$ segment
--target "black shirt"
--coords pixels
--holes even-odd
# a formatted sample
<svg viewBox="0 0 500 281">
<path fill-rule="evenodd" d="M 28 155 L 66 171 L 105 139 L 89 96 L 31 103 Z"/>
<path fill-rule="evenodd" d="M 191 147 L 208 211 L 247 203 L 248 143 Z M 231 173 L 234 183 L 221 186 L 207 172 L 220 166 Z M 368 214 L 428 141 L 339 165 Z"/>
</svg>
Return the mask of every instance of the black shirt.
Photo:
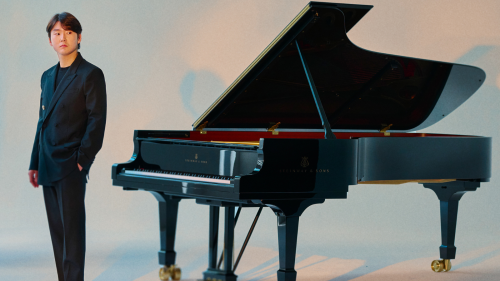
<svg viewBox="0 0 500 281">
<path fill-rule="evenodd" d="M 67 72 L 69 68 L 69 67 L 64 68 L 58 67 L 58 72 L 57 70 L 56 76 L 54 88 L 54 92 L 55 91 Z M 53 93 L 48 93 L 50 96 L 48 98 L 49 103 L 46 105 L 50 104 L 51 98 L 52 100 Z"/>
</svg>

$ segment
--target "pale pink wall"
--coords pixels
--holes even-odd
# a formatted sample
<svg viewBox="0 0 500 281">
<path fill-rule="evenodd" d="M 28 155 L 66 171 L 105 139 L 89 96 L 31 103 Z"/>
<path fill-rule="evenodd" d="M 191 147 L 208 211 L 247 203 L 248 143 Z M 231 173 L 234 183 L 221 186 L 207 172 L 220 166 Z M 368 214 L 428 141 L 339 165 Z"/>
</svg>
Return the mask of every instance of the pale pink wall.
<svg viewBox="0 0 500 281">
<path fill-rule="evenodd" d="M 155 198 L 144 192 L 125 192 L 111 185 L 111 164 L 128 160 L 133 150 L 132 135 L 134 129 L 190 130 L 193 121 L 255 58 L 308 2 L 300 0 L 204 1 L 61 1 L 47 2 L 22 0 L 0 2 L 0 166 L 0 259 L 8 259 L 1 254 L 34 244 L 44 246 L 42 253 L 50 258 L 51 253 L 41 190 L 34 190 L 28 183 L 27 172 L 36 123 L 40 91 L 39 84 L 41 73 L 58 61 L 48 42 L 44 29 L 49 18 L 56 12 L 69 11 L 79 18 L 83 26 L 82 56 L 103 69 L 107 82 L 109 114 L 104 145 L 92 168 L 86 197 L 89 246 L 120 241 L 139 245 L 157 239 L 157 210 Z M 500 138 L 498 131 L 500 82 L 500 32 L 500 1 L 423 1 L 377 0 L 360 2 L 347 0 L 346 3 L 370 4 L 375 6 L 349 34 L 350 39 L 360 47 L 374 51 L 437 60 L 470 64 L 483 68 L 488 75 L 484 86 L 467 102 L 444 120 L 425 131 L 434 132 L 494 136 L 493 182 L 484 184 L 475 194 L 466 194 L 461 202 L 458 230 L 457 246 L 463 254 L 495 244 L 500 231 L 499 205 L 500 193 L 496 181 L 500 172 L 497 149 Z M 439 243 L 438 201 L 432 193 L 417 185 L 351 187 L 348 200 L 330 201 L 306 211 L 301 222 L 299 249 L 305 263 L 315 255 L 325 256 L 319 260 L 344 259 L 353 269 L 358 267 L 359 260 L 382 267 L 406 260 L 436 256 Z M 206 253 L 207 208 L 191 201 L 181 202 L 178 248 L 198 247 L 190 255 L 198 258 Z M 267 209 L 252 240 L 253 247 L 276 251 L 276 229 L 273 214 Z M 198 263 L 187 266 L 193 279 L 203 270 L 204 258 Z M 185 97 L 184 83 L 190 83 L 190 98 Z M 106 270 L 95 265 L 94 278 Z M 0 263 L 0 279 L 6 270 Z M 190 262 L 179 253 L 181 262 Z M 485 276 L 477 272 L 478 281 Z"/>
</svg>

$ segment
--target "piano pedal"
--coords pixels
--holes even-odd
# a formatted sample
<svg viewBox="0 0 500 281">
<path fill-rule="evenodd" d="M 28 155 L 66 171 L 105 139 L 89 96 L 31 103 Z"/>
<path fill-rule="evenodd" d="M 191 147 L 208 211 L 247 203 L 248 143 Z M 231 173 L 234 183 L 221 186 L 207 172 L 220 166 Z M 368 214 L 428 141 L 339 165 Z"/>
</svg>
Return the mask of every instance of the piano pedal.
<svg viewBox="0 0 500 281">
<path fill-rule="evenodd" d="M 172 280 L 180 280 L 181 278 L 181 269 L 175 265 L 166 266 L 166 264 L 164 267 L 160 268 L 159 275 L 160 280 L 164 281 L 168 281 L 171 277 Z"/>
<path fill-rule="evenodd" d="M 431 263 L 431 267 L 434 272 L 440 272 L 444 271 L 447 272 L 450 270 L 451 270 L 452 265 L 450 259 L 445 259 L 441 260 L 435 260 Z"/>
</svg>

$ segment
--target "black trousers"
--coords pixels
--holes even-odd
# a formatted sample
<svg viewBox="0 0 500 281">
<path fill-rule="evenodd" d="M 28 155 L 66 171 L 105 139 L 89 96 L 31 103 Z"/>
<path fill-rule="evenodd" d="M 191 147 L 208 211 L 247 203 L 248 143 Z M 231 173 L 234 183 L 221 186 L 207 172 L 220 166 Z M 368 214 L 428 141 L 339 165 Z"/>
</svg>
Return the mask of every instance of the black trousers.
<svg viewBox="0 0 500 281">
<path fill-rule="evenodd" d="M 85 170 L 80 171 L 76 166 L 74 171 L 64 178 L 56 182 L 43 186 L 43 191 L 49 227 L 53 248 L 59 281 L 84 281 L 84 270 L 86 242 L 85 241 L 85 219 L 86 221 L 84 200 L 87 180 Z"/>
</svg>

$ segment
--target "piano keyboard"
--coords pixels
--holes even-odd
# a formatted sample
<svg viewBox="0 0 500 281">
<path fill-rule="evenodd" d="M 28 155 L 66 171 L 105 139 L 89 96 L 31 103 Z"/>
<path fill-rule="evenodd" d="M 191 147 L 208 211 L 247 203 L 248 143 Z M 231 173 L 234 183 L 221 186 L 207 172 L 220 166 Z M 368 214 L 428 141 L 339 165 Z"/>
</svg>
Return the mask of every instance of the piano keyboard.
<svg viewBox="0 0 500 281">
<path fill-rule="evenodd" d="M 177 172 L 158 170 L 135 169 L 133 170 L 125 170 L 125 174 L 130 175 L 150 176 L 155 177 L 183 180 L 216 183 L 229 184 L 232 177 L 212 175 L 200 174 L 181 172 Z"/>
</svg>

